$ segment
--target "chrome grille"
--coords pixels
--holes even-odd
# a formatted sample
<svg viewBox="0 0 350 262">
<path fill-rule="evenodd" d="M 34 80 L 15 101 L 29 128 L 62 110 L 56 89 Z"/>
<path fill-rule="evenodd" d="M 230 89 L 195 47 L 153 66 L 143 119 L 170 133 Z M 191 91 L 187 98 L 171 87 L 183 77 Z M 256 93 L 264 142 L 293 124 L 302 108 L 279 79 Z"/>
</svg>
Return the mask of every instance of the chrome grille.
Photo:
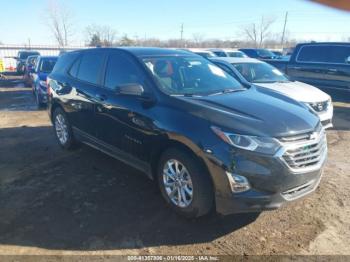
<svg viewBox="0 0 350 262">
<path fill-rule="evenodd" d="M 286 143 L 286 138 L 279 140 L 283 143 L 284 153 L 282 156 L 283 161 L 289 166 L 289 168 L 295 171 L 301 171 L 305 169 L 310 169 L 315 168 L 322 164 L 326 156 L 327 152 L 327 142 L 326 135 L 323 128 L 319 127 L 316 131 L 308 134 L 294 137 L 296 139 L 288 138 Z"/>
</svg>

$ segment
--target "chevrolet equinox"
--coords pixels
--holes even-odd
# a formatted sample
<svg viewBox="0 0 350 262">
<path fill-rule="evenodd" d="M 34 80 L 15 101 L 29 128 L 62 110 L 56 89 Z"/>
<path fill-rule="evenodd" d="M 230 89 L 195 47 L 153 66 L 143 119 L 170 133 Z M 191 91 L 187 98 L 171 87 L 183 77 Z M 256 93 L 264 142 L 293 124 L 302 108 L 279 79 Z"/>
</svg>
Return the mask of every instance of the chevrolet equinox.
<svg viewBox="0 0 350 262">
<path fill-rule="evenodd" d="M 327 154 L 326 134 L 317 115 L 306 106 L 273 90 L 241 83 L 209 61 L 197 55 L 185 51 L 154 48 L 97 48 L 66 53 L 61 56 L 47 80 L 48 88 L 48 109 L 59 144 L 65 149 L 74 148 L 78 141 L 101 151 L 144 172 L 148 177 L 156 181 L 167 204 L 180 214 L 189 217 L 199 217 L 214 209 L 221 214 L 252 212 L 275 209 L 285 203 L 302 197 L 314 191 L 320 182 L 323 167 Z"/>
</svg>

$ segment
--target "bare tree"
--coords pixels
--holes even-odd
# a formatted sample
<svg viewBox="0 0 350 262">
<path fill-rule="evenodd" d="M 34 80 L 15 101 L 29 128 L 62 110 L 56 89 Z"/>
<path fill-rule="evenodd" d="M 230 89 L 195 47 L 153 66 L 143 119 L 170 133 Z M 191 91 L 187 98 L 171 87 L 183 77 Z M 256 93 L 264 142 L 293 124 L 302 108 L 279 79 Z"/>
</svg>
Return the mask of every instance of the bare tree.
<svg viewBox="0 0 350 262">
<path fill-rule="evenodd" d="M 92 24 L 94 25 L 89 25 L 86 29 L 87 41 L 91 46 L 92 40 L 93 39 L 97 39 L 97 37 L 100 41 L 101 45 L 106 46 L 111 46 L 114 44 L 116 37 L 117 33 L 118 32 L 109 26 L 105 25 L 100 25 Z"/>
<path fill-rule="evenodd" d="M 193 40 L 195 43 L 196 47 L 200 47 L 202 42 L 203 42 L 204 36 L 204 34 L 200 33 L 194 33 L 193 36 Z"/>
<path fill-rule="evenodd" d="M 67 46 L 72 35 L 73 24 L 72 21 L 72 15 L 68 8 L 62 4 L 57 0 L 50 1 L 46 11 L 48 24 L 54 37 L 57 42 L 59 46 Z"/>
<path fill-rule="evenodd" d="M 255 47 L 263 47 L 264 42 L 269 36 L 271 32 L 270 31 L 271 26 L 274 22 L 274 19 L 267 19 L 264 17 L 262 17 L 259 23 L 253 23 L 243 28 L 243 32 L 248 39 L 252 42 Z"/>
</svg>

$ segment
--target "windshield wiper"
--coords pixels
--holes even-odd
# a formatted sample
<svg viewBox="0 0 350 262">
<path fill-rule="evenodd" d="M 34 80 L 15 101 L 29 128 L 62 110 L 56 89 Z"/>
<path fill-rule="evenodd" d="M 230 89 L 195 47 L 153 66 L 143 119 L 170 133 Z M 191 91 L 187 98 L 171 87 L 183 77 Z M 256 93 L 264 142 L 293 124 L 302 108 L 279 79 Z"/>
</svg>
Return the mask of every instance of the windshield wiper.
<svg viewBox="0 0 350 262">
<path fill-rule="evenodd" d="M 242 88 L 238 89 L 234 89 L 230 88 L 232 89 L 224 89 L 220 91 L 213 93 L 209 94 L 210 96 L 214 95 L 225 94 L 237 92 L 242 91 L 243 91 L 247 90 Z"/>
</svg>

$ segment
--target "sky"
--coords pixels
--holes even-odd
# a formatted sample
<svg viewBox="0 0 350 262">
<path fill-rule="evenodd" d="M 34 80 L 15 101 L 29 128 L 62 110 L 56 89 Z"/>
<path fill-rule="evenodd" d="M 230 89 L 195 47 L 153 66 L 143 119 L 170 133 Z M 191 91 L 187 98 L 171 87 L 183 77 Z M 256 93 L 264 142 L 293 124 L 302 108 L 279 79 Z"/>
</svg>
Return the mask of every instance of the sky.
<svg viewBox="0 0 350 262">
<path fill-rule="evenodd" d="M 7 44 L 22 44 L 30 42 L 32 44 L 56 44 L 48 26 L 46 9 L 51 1 L 59 1 L 70 11 L 74 34 L 71 39 L 71 44 L 78 45 L 83 45 L 86 39 L 85 29 L 89 25 L 93 24 L 110 26 L 117 31 L 119 38 L 125 34 L 131 37 L 148 38 L 154 37 L 162 39 L 175 38 L 180 38 L 180 30 L 182 22 L 184 26 L 184 38 L 192 39 L 194 35 L 199 35 L 204 38 L 219 38 L 225 40 L 242 38 L 242 29 L 249 24 L 260 21 L 262 17 L 275 20 L 270 31 L 276 34 L 281 34 L 283 28 L 285 13 L 288 12 L 287 30 L 289 38 L 307 41 L 311 40 L 320 41 L 342 41 L 350 39 L 350 13 L 345 12 L 316 4 L 306 0 L 172 0 L 39 0 L 2 0 L 0 11 L 0 42 Z"/>
</svg>

